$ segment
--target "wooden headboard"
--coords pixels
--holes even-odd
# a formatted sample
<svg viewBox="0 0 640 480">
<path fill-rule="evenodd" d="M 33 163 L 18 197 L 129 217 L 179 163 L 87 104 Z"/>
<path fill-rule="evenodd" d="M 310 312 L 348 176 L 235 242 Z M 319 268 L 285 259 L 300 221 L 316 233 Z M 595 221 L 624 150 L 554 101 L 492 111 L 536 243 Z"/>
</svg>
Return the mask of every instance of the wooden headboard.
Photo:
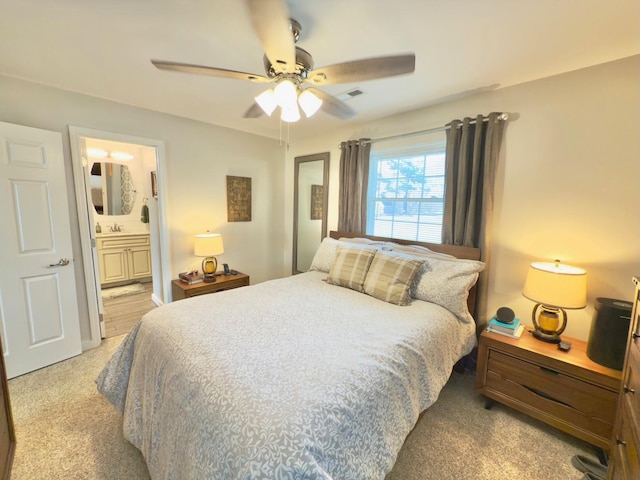
<svg viewBox="0 0 640 480">
<path fill-rule="evenodd" d="M 366 238 L 377 241 L 383 241 L 392 242 L 403 245 L 417 245 L 425 247 L 435 252 L 443 253 L 451 255 L 461 259 L 480 260 L 480 256 L 481 252 L 479 248 L 471 247 L 450 245 L 413 241 L 383 237 L 373 236 L 356 233 L 334 231 L 330 231 L 329 236 L 334 239 L 347 238 Z M 467 303 L 469 310 L 474 317 L 476 293 L 476 285 L 474 285 L 470 291 Z"/>
</svg>

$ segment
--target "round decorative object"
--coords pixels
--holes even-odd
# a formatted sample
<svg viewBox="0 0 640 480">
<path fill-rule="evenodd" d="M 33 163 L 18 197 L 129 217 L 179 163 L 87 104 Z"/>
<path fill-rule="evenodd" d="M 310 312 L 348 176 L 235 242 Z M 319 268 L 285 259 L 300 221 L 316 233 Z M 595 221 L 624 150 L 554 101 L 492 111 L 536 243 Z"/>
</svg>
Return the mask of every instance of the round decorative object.
<svg viewBox="0 0 640 480">
<path fill-rule="evenodd" d="M 535 304 L 532 314 L 532 322 L 535 329 L 533 332 L 534 337 L 540 340 L 551 343 L 559 343 L 561 340 L 560 336 L 565 330 L 567 322 L 567 317 L 565 309 L 546 306 L 541 304 Z"/>
<path fill-rule="evenodd" d="M 496 318 L 499 322 L 507 324 L 512 324 L 514 320 L 515 316 L 513 310 L 507 307 L 500 307 L 497 311 Z"/>
</svg>

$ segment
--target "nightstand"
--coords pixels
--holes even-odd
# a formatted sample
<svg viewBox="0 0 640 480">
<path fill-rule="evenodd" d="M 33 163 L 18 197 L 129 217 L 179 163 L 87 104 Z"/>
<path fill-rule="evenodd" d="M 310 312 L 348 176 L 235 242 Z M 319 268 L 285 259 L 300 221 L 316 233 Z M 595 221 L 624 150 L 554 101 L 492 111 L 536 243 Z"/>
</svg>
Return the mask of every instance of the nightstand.
<svg viewBox="0 0 640 480">
<path fill-rule="evenodd" d="M 190 285 L 178 279 L 172 280 L 172 293 L 173 301 L 189 298 L 194 296 L 218 292 L 250 285 L 250 277 L 243 273 L 238 272 L 237 274 L 227 275 L 217 275 L 215 282 L 208 283 L 202 282 Z"/>
<path fill-rule="evenodd" d="M 586 354 L 587 343 L 567 337 L 562 337 L 573 344 L 569 352 L 559 351 L 557 345 L 536 340 L 527 330 L 517 339 L 485 331 L 480 335 L 476 383 L 476 390 L 490 399 L 500 402 L 603 449 L 609 451 L 616 410 L 617 395 L 621 384 L 621 372 L 600 365 L 590 360 Z"/>
</svg>

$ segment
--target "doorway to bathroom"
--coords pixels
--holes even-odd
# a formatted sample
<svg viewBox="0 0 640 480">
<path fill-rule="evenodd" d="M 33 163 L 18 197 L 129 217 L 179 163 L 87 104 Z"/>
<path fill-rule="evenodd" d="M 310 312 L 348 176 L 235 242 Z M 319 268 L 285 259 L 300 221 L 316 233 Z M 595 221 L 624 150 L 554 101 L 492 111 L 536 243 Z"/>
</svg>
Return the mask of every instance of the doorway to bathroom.
<svg viewBox="0 0 640 480">
<path fill-rule="evenodd" d="M 163 192 L 163 142 L 142 138 L 70 126 L 70 132 L 79 219 L 87 219 L 80 226 L 93 347 L 99 345 L 101 339 L 128 332 L 144 313 L 164 303 L 170 278 L 166 279 L 168 256 L 161 253 L 168 250 L 165 222 Z"/>
</svg>

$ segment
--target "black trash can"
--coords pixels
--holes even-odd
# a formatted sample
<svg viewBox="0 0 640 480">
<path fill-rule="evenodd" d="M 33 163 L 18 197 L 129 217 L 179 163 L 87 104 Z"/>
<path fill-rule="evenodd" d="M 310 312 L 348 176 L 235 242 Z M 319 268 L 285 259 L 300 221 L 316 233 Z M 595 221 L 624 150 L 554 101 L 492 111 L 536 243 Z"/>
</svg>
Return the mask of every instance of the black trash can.
<svg viewBox="0 0 640 480">
<path fill-rule="evenodd" d="M 596 298 L 594 306 L 595 310 L 591 326 L 587 348 L 587 356 L 593 361 L 606 367 L 622 371 L 632 308 L 632 303 L 622 300 L 607 298 Z"/>
</svg>

